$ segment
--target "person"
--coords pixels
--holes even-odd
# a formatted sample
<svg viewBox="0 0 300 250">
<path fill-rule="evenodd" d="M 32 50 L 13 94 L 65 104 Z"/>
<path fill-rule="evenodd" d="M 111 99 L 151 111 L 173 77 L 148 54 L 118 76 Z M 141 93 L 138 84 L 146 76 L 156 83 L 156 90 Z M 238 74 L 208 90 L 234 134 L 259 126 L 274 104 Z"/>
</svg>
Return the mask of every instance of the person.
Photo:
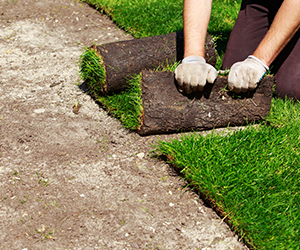
<svg viewBox="0 0 300 250">
<path fill-rule="evenodd" d="M 237 93 L 255 89 L 266 72 L 270 69 L 275 76 L 276 88 L 276 92 L 280 97 L 285 98 L 285 96 L 300 100 L 300 44 L 299 37 L 300 33 L 299 29 L 300 23 L 300 0 L 242 0 L 240 11 L 238 17 L 231 33 L 223 59 L 223 64 L 222 69 L 230 69 L 228 77 L 228 89 Z M 184 58 L 181 64 L 179 64 L 175 71 L 175 77 L 180 89 L 188 94 L 197 91 L 202 91 L 206 83 L 213 83 L 217 77 L 218 73 L 214 67 L 206 63 L 204 58 L 205 44 L 205 39 L 211 12 L 212 0 L 184 0 L 183 14 L 184 28 Z"/>
</svg>

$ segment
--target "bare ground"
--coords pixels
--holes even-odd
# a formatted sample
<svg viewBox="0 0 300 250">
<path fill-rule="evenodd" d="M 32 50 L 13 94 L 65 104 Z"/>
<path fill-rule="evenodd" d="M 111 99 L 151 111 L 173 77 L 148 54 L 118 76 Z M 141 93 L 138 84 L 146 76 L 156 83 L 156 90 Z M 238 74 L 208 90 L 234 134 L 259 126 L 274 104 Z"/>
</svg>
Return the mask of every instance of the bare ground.
<svg viewBox="0 0 300 250">
<path fill-rule="evenodd" d="M 162 161 L 149 157 L 152 143 L 158 140 L 156 136 L 143 137 L 122 128 L 119 122 L 110 116 L 96 104 L 84 90 L 84 86 L 78 75 L 78 60 L 84 46 L 111 42 L 132 38 L 119 29 L 106 17 L 84 3 L 68 0 L 0 0 L 0 140 L 0 243 L 1 249 L 247 249 L 213 211 L 204 205 L 194 192 L 185 187 L 186 183 Z M 73 111 L 73 106 L 77 101 L 82 105 L 77 115 Z M 171 137 L 166 135 L 159 138 L 167 139 Z"/>
</svg>

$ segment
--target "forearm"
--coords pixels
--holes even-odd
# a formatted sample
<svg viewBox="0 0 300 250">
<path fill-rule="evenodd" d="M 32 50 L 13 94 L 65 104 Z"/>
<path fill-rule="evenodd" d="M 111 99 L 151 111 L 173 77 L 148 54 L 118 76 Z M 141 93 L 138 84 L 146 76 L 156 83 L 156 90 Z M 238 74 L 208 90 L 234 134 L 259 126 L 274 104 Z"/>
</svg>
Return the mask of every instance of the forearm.
<svg viewBox="0 0 300 250">
<path fill-rule="evenodd" d="M 207 29 L 210 17 L 211 11 L 212 0 L 184 0 L 183 18 L 184 24 L 184 57 L 192 55 L 196 55 L 204 57 L 205 47 L 205 41 Z"/>
<path fill-rule="evenodd" d="M 300 4 L 299 0 L 285 0 L 282 4 L 276 15 L 274 20 L 268 32 L 256 50 L 253 55 L 262 60 L 268 67 L 273 62 L 286 45 L 291 39 L 300 27 Z"/>
</svg>

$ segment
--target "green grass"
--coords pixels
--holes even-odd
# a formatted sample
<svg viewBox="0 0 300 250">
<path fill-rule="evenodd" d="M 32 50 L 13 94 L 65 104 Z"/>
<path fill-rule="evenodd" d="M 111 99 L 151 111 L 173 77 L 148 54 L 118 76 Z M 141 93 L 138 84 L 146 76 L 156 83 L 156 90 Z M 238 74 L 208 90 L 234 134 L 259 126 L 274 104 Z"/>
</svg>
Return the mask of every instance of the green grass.
<svg viewBox="0 0 300 250">
<path fill-rule="evenodd" d="M 112 18 L 112 19 L 118 26 L 131 34 L 136 38 L 158 35 L 165 34 L 177 31 L 183 30 L 183 22 L 182 18 L 183 8 L 183 0 L 86 0 L 84 1 L 98 8 Z M 217 45 L 216 48 L 219 56 L 218 57 L 216 68 L 220 70 L 222 62 L 222 57 L 226 48 L 226 44 L 228 40 L 230 32 L 237 17 L 241 1 L 227 0 L 214 0 L 213 2 L 211 19 L 209 24 L 208 31 L 213 37 Z"/>
<path fill-rule="evenodd" d="M 109 113 L 120 120 L 125 128 L 133 130 L 138 130 L 142 124 L 142 119 L 143 109 L 142 98 L 141 81 L 142 75 L 141 73 L 131 77 L 131 78 L 127 80 L 129 86 L 124 90 L 122 92 L 110 95 L 97 95 L 96 100 L 102 103 Z M 177 63 L 170 65 L 168 64 L 159 66 L 155 71 L 174 71 L 178 64 Z"/>
<path fill-rule="evenodd" d="M 105 71 L 102 58 L 98 55 L 94 49 L 90 48 L 84 48 L 79 61 L 80 67 L 80 71 L 79 73 L 88 88 L 89 94 L 95 98 L 98 101 L 103 104 L 104 108 L 115 117 L 119 119 L 122 123 L 124 127 L 130 129 L 135 130 L 139 128 L 141 124 L 141 118 L 143 110 L 141 92 L 141 73 L 137 75 L 131 77 L 128 81 L 129 86 L 125 90 L 118 94 L 106 95 L 104 89 L 106 77 Z"/>
<path fill-rule="evenodd" d="M 109 95 L 105 94 L 104 87 L 106 76 L 102 59 L 93 48 L 84 48 L 79 61 L 80 67 L 80 71 L 79 73 L 88 88 L 89 93 L 96 101 L 100 102 L 109 113 L 121 121 L 121 122 L 126 129 L 137 130 L 142 124 L 142 119 L 143 109 L 142 98 L 141 81 L 142 73 L 130 77 L 127 81 L 128 87 L 119 93 Z M 156 70 L 175 70 L 177 64 L 159 66 Z"/>
<path fill-rule="evenodd" d="M 87 0 L 86 2 L 98 7 L 111 17 L 113 21 L 115 21 L 120 28 L 122 28 L 137 38 L 156 35 L 165 34 L 179 30 L 182 30 L 182 7 L 183 1 L 173 0 L 124 0 Z"/>
<path fill-rule="evenodd" d="M 166 155 L 169 163 L 179 170 L 191 184 L 195 188 L 207 197 L 213 206 L 217 207 L 221 211 L 222 215 L 227 217 L 234 230 L 256 249 L 300 249 L 300 130 L 300 102 L 295 103 L 291 101 L 273 100 L 271 114 L 267 119 L 268 124 L 263 124 L 256 126 L 248 126 L 245 130 L 232 132 L 226 135 L 212 133 L 206 136 L 198 134 L 182 135 L 181 140 L 161 141 L 155 146 L 158 154 Z"/>
<path fill-rule="evenodd" d="M 85 1 L 108 14 L 117 25 L 133 35 L 136 38 L 165 34 L 177 31 L 183 30 L 182 10 L 183 4 L 183 0 L 162 0 L 164 1 L 152 0 L 148 1 L 144 0 L 85 0 Z M 216 0 L 213 2 L 211 19 L 209 24 L 208 31 L 213 37 L 216 44 L 217 56 L 217 61 L 216 68 L 220 69 L 222 65 L 222 59 L 229 36 L 230 32 L 237 17 L 240 1 L 226 0 Z M 95 51 L 85 47 L 80 59 L 80 75 L 87 84 L 91 95 L 96 96 L 102 92 L 106 77 L 102 59 L 97 55 Z"/>
<path fill-rule="evenodd" d="M 89 93 L 96 101 L 100 102 L 109 113 L 121 121 L 121 122 L 125 128 L 133 130 L 138 130 L 142 124 L 143 105 L 142 100 L 141 79 L 142 75 L 141 73 L 130 77 L 127 81 L 128 87 L 119 93 L 108 95 L 105 94 L 104 87 L 106 76 L 102 59 L 93 48 L 84 48 L 79 61 L 80 67 L 80 71 L 79 73 L 88 88 Z M 162 65 L 155 70 L 157 71 L 174 71 L 178 64 L 178 63 Z"/>
<path fill-rule="evenodd" d="M 94 49 L 90 48 L 86 47 L 88 48 L 83 48 L 83 52 L 80 57 L 79 63 L 80 69 L 79 73 L 81 77 L 89 89 L 89 93 L 93 96 L 96 97 L 101 93 L 103 92 L 103 88 L 105 83 L 106 75 L 104 66 L 102 58 L 98 55 Z"/>
<path fill-rule="evenodd" d="M 273 98 L 271 112 L 265 123 L 255 126 L 249 126 L 245 130 L 232 132 L 226 135 L 213 132 L 205 137 L 199 134 L 182 135 L 181 140 L 161 141 L 156 145 L 156 154 L 166 155 L 173 166 L 180 171 L 193 187 L 206 197 L 210 202 L 228 221 L 237 233 L 256 249 L 299 249 L 300 209 L 299 187 L 300 173 L 300 104 Z M 91 4 L 108 14 L 117 25 L 130 33 L 136 38 L 169 33 L 183 29 L 182 16 L 182 0 L 148 0 L 86 0 Z M 122 122 L 126 128 L 138 129 L 141 124 L 142 106 L 141 101 L 140 74 L 131 79 L 129 88 L 117 95 L 109 96 L 100 96 L 101 86 L 97 87 L 96 83 L 101 85 L 106 73 L 100 69 L 102 64 L 101 59 L 97 58 L 89 52 L 81 58 L 86 62 L 82 67 L 81 75 L 85 81 L 91 81 L 95 86 L 92 91 L 108 110 Z M 222 59 L 230 33 L 238 13 L 241 1 L 225 0 L 214 0 L 213 5 L 211 19 L 208 30 L 216 42 L 218 55 L 217 69 L 220 69 Z M 92 64 L 93 59 L 96 65 Z"/>
<path fill-rule="evenodd" d="M 105 109 L 107 109 L 109 113 L 120 120 L 125 128 L 136 130 L 141 126 L 141 118 L 143 111 L 142 99 L 141 82 L 141 73 L 134 76 L 128 81 L 129 85 L 126 90 L 122 91 L 121 93 L 110 95 L 103 95 L 105 96 L 98 95 L 96 99 L 103 104 Z"/>
</svg>

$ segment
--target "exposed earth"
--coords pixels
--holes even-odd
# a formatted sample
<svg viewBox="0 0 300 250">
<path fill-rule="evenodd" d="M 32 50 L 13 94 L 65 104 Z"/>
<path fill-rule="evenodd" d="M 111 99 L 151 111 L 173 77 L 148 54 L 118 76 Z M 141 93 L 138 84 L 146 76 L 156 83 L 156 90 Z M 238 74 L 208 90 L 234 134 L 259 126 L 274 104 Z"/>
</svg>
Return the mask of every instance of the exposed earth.
<svg viewBox="0 0 300 250">
<path fill-rule="evenodd" d="M 1 135 L 0 148 L 0 249 L 165 249 L 247 249 L 216 214 L 200 200 L 197 194 L 187 188 L 185 182 L 164 162 L 149 156 L 151 145 L 157 140 L 157 136 L 141 137 L 135 133 L 125 130 L 117 120 L 111 117 L 86 93 L 84 85 L 78 75 L 78 61 L 83 47 L 128 39 L 133 38 L 121 30 L 110 20 L 85 3 L 69 0 L 0 0 L 0 131 Z M 166 139 L 179 135 L 162 135 L 158 138 Z M 77 104 L 82 105 L 78 111 L 72 107 Z"/>
</svg>

